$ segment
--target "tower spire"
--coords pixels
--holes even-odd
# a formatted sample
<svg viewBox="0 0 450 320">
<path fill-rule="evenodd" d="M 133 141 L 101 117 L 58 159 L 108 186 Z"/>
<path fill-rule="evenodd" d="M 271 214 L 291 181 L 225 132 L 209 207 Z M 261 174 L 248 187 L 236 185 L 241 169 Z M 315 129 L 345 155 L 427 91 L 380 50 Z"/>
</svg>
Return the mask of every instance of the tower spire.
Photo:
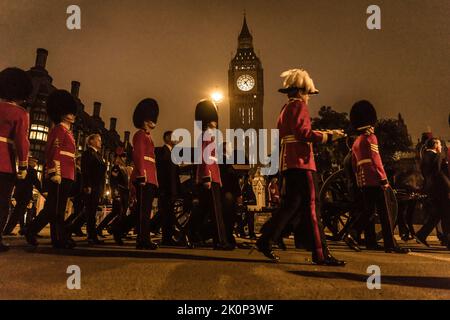
<svg viewBox="0 0 450 320">
<path fill-rule="evenodd" d="M 244 10 L 244 14 L 243 25 L 240 34 L 238 38 L 239 42 L 239 47 L 244 48 L 249 48 L 253 46 L 253 38 L 249 30 L 246 19 L 246 13 Z"/>
</svg>

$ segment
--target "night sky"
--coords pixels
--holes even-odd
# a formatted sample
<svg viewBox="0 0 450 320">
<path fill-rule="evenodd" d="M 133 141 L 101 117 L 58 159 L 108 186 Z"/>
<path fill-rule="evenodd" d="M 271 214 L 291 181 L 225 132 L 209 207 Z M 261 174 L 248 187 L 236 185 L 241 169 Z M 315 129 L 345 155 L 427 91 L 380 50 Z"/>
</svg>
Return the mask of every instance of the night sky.
<svg viewBox="0 0 450 320">
<path fill-rule="evenodd" d="M 280 72 L 295 67 L 304 67 L 309 72 L 321 94 L 310 101 L 311 112 L 314 117 L 321 105 L 329 105 L 340 111 L 348 112 L 354 101 L 364 98 L 374 102 L 380 117 L 395 117 L 401 112 L 414 139 L 429 126 L 437 136 L 449 137 L 448 116 L 450 108 L 450 23 L 450 0 L 418 0 L 360 1 L 350 0 L 326 1 L 184 0 L 159 1 L 115 0 L 0 0 L 0 69 L 13 65 L 28 69 L 34 64 L 36 48 L 41 47 L 49 50 L 47 66 L 56 87 L 70 90 L 71 79 L 81 81 L 80 97 L 86 106 L 86 110 L 91 114 L 93 101 L 103 102 L 101 114 L 108 127 L 110 117 L 118 117 L 118 131 L 133 130 L 131 120 L 132 110 L 140 99 L 148 96 L 158 99 L 161 109 L 158 127 L 154 135 L 156 141 L 160 144 L 162 131 L 183 127 L 192 130 L 195 104 L 218 86 L 227 95 L 227 72 L 232 53 L 237 50 L 237 38 L 241 28 L 244 9 L 254 40 L 255 51 L 263 63 L 265 87 L 264 123 L 267 128 L 275 127 L 277 114 L 286 98 L 277 91 L 281 84 Z M 66 27 L 66 7 L 72 4 L 80 5 L 82 15 L 82 30 L 69 32 Z M 382 15 L 382 31 L 369 31 L 366 26 L 366 8 L 372 4 L 380 5 Z M 220 106 L 222 128 L 229 123 L 227 98 Z"/>
</svg>

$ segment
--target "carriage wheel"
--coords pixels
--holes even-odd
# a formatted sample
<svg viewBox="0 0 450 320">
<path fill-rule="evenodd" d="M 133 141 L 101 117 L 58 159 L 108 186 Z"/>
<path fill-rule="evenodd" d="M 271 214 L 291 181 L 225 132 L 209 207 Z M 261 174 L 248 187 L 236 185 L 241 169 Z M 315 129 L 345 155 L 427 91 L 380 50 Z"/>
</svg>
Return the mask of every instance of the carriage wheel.
<svg viewBox="0 0 450 320">
<path fill-rule="evenodd" d="M 321 188 L 319 194 L 319 199 L 322 217 L 324 225 L 332 234 L 331 239 L 334 240 L 341 240 L 346 230 L 346 227 L 350 219 L 351 213 L 353 206 L 353 201 L 348 190 L 347 181 L 344 170 L 339 170 L 327 178 Z"/>
</svg>

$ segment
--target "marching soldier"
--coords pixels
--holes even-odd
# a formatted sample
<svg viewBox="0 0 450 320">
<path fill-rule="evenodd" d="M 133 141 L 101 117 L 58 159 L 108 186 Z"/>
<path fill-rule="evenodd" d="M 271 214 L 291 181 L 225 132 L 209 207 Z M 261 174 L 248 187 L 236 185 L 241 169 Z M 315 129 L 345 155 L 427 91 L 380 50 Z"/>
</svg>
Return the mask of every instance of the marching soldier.
<svg viewBox="0 0 450 320">
<path fill-rule="evenodd" d="M 285 194 L 281 207 L 266 223 L 262 229 L 262 234 L 256 243 L 256 248 L 267 257 L 275 262 L 280 258 L 272 251 L 272 245 L 278 241 L 287 225 L 301 214 L 300 223 L 305 225 L 313 241 L 313 250 L 312 259 L 316 264 L 325 265 L 342 266 L 346 263 L 337 259 L 332 256 L 327 246 L 319 211 L 316 208 L 316 190 L 314 178 L 316 167 L 313 154 L 312 143 L 325 143 L 334 141 L 345 136 L 341 130 L 335 130 L 327 132 L 316 131 L 311 129 L 311 123 L 308 108 L 309 95 L 318 94 L 313 82 L 308 73 L 302 69 L 292 69 L 281 74 L 281 77 L 285 77 L 284 86 L 279 92 L 287 94 L 289 99 L 283 107 L 279 116 L 277 126 L 279 130 L 281 141 L 280 167 L 285 183 Z"/>
<path fill-rule="evenodd" d="M 71 238 L 65 226 L 65 212 L 68 199 L 71 193 L 72 187 L 75 177 L 75 155 L 76 149 L 74 137 L 71 131 L 71 127 L 75 120 L 75 115 L 77 111 L 77 106 L 75 100 L 71 94 L 64 90 L 56 90 L 48 97 L 47 106 L 47 112 L 50 119 L 55 125 L 50 131 L 45 150 L 45 158 L 46 162 L 45 177 L 47 184 L 48 195 L 43 210 L 31 224 L 25 234 L 27 242 L 33 246 L 37 246 L 36 234 L 50 221 L 52 246 L 57 249 L 71 249 L 75 246 L 75 242 Z"/>
<path fill-rule="evenodd" d="M 218 117 L 217 108 L 213 102 L 209 100 L 202 100 L 197 104 L 195 112 L 195 121 L 202 121 L 202 155 L 201 164 L 197 166 L 196 180 L 202 189 L 200 193 L 200 205 L 204 214 L 210 214 L 215 227 L 213 234 L 213 243 L 214 249 L 221 250 L 230 250 L 234 248 L 229 242 L 225 225 L 222 213 L 221 194 L 221 184 L 222 186 L 220 171 L 218 164 L 217 151 L 217 147 L 212 132 L 217 128 L 218 122 Z"/>
<path fill-rule="evenodd" d="M 370 102 L 363 100 L 354 104 L 351 110 L 350 119 L 352 127 L 357 130 L 360 135 L 355 141 L 352 148 L 352 163 L 353 171 L 356 177 L 357 184 L 361 191 L 364 203 L 364 210 L 359 218 L 358 217 L 351 228 L 357 233 L 361 233 L 368 225 L 373 218 L 377 211 L 381 221 L 385 252 L 408 253 L 410 250 L 398 246 L 393 235 L 393 229 L 389 217 L 389 209 L 385 193 L 390 187 L 383 165 L 380 155 L 377 138 L 374 132 L 374 126 L 377 120 L 377 115 L 375 109 Z M 355 242 L 348 234 L 345 239 L 347 243 Z"/>
<path fill-rule="evenodd" d="M 12 191 L 13 191 L 15 179 L 24 180 L 27 173 L 29 146 L 28 134 L 29 122 L 29 117 L 26 110 L 20 106 L 28 98 L 32 91 L 32 83 L 30 77 L 23 70 L 16 68 L 8 68 L 0 72 L 0 112 L 1 116 L 0 127 L 0 252 L 9 250 L 9 246 L 3 243 L 2 238 L 2 232 L 4 228 L 8 217 Z M 16 168 L 16 161 L 18 161 L 18 171 Z"/>
<path fill-rule="evenodd" d="M 136 248 L 139 249 L 156 250 L 158 248 L 157 244 L 151 241 L 150 236 L 150 220 L 152 205 L 158 186 L 155 158 L 155 148 L 150 133 L 156 126 L 159 113 L 159 108 L 157 102 L 153 99 L 148 98 L 141 101 L 136 107 L 133 116 L 133 121 L 134 125 L 138 130 L 133 137 L 133 155 L 134 168 L 131 176 L 131 180 L 135 187 L 137 200 L 136 207 L 138 217 L 137 230 L 138 234 Z"/>
</svg>

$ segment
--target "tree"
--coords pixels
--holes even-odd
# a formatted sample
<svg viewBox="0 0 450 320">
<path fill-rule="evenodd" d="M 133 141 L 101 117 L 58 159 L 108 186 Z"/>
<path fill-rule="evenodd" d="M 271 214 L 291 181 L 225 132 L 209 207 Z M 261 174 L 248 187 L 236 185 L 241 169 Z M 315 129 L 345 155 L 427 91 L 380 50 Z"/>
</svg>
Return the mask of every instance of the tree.
<svg viewBox="0 0 450 320">
<path fill-rule="evenodd" d="M 319 144 L 316 148 L 316 157 L 318 170 L 321 174 L 332 170 L 333 166 L 342 167 L 343 161 L 349 150 L 344 138 L 330 145 Z M 348 118 L 348 114 L 344 112 L 338 112 L 333 110 L 331 106 L 322 106 L 318 113 L 318 117 L 312 118 L 312 128 L 316 130 L 321 130 L 342 129 L 347 130 L 349 126 L 350 122 Z"/>
<path fill-rule="evenodd" d="M 402 119 L 400 115 L 398 119 L 380 119 L 375 129 L 375 133 L 377 136 L 379 145 L 379 149 L 385 166 L 392 166 L 396 159 L 395 155 L 399 152 L 406 152 L 411 150 L 412 142 L 407 130 L 407 128 Z"/>
<path fill-rule="evenodd" d="M 350 122 L 348 118 L 348 114 L 344 112 L 341 113 L 334 110 L 329 106 L 322 106 L 318 113 L 318 117 L 313 118 L 312 123 L 312 127 L 317 130 L 322 129 L 322 130 L 329 129 L 348 129 Z"/>
</svg>

